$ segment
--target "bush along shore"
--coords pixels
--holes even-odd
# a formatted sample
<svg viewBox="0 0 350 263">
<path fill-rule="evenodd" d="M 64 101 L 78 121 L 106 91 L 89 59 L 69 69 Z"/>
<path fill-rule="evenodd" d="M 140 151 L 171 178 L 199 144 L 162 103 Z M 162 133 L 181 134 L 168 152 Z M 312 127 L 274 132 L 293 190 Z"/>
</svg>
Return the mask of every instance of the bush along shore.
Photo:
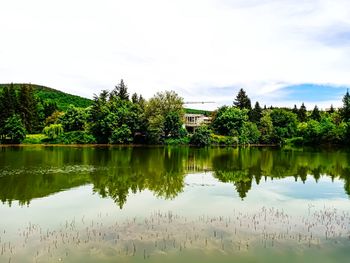
<svg viewBox="0 0 350 263">
<path fill-rule="evenodd" d="M 99 95 L 95 95 L 92 101 L 74 96 L 69 106 L 60 107 L 55 100 L 58 95 L 51 88 L 49 93 L 37 93 L 31 84 L 15 84 L 1 85 L 0 94 L 0 143 L 5 144 L 116 144 L 151 145 L 193 145 L 197 146 L 220 145 L 234 146 L 241 145 L 279 145 L 286 144 L 295 146 L 314 145 L 348 145 L 350 141 L 350 96 L 348 90 L 342 100 L 343 106 L 336 110 L 331 104 L 328 110 L 320 110 L 316 105 L 312 110 L 308 110 L 302 102 L 300 108 L 296 105 L 292 108 L 261 107 L 257 101 L 252 108 L 251 101 L 242 88 L 234 99 L 232 106 L 223 106 L 212 112 L 205 111 L 211 118 L 210 124 L 198 126 L 190 134 L 186 129 L 184 118 L 185 112 L 183 99 L 173 91 L 158 92 L 148 100 L 135 93 L 130 96 L 126 85 L 122 79 L 111 91 L 105 90 L 101 91 Z M 70 95 L 57 91 L 68 98 Z M 87 107 L 81 107 L 83 101 Z"/>
</svg>

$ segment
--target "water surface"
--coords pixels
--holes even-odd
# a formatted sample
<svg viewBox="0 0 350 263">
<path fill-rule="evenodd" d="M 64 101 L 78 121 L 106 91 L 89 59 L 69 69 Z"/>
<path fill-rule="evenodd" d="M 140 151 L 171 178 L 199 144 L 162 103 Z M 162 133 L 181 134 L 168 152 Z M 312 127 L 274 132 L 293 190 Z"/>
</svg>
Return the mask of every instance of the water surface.
<svg viewBox="0 0 350 263">
<path fill-rule="evenodd" d="M 0 262 L 222 262 L 282 262 L 308 262 L 316 260 L 320 262 L 347 262 L 350 255 L 350 152 L 336 149 L 318 150 L 296 150 L 272 148 L 216 148 L 202 149 L 182 147 L 77 147 L 30 146 L 26 147 L 0 147 Z"/>
</svg>

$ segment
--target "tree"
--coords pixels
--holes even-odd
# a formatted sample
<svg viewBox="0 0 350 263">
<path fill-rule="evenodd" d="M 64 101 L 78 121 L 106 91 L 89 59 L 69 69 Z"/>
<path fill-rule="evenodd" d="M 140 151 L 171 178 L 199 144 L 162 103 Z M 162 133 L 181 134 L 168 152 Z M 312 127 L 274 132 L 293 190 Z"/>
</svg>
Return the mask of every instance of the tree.
<svg viewBox="0 0 350 263">
<path fill-rule="evenodd" d="M 301 122 L 306 122 L 307 120 L 307 110 L 303 102 L 298 112 L 298 120 Z"/>
<path fill-rule="evenodd" d="M 107 99 L 109 95 L 109 91 L 104 90 L 98 95 L 100 96 L 94 95 L 93 103 L 90 110 L 90 121 L 91 125 L 90 130 L 91 132 L 95 137 L 98 143 L 108 143 L 109 137 L 110 137 L 112 133 L 112 129 L 107 121 L 107 118 L 110 112 L 108 105 L 108 101 Z"/>
<path fill-rule="evenodd" d="M 161 141 L 163 137 L 170 135 L 176 137 L 177 137 L 180 132 L 181 127 L 183 123 L 184 110 L 183 107 L 183 98 L 179 97 L 178 94 L 173 91 L 167 91 L 163 92 L 158 92 L 150 99 L 145 108 L 145 116 L 148 121 L 148 126 L 147 128 L 149 137 L 154 143 Z"/>
<path fill-rule="evenodd" d="M 55 139 L 62 134 L 63 134 L 64 131 L 62 125 L 60 124 L 51 124 L 51 125 L 46 127 L 43 129 L 43 133 L 50 139 L 52 140 Z"/>
<path fill-rule="evenodd" d="M 56 111 L 58 110 L 58 107 L 56 102 L 50 101 L 45 101 L 41 104 L 43 105 L 43 109 L 45 117 L 46 118 L 50 116 Z"/>
<path fill-rule="evenodd" d="M 320 111 L 319 110 L 316 104 L 310 116 L 311 118 L 312 119 L 318 121 L 320 121 L 321 117 Z"/>
<path fill-rule="evenodd" d="M 254 144 L 259 142 L 260 135 L 260 131 L 258 129 L 256 124 L 251 122 L 245 122 L 243 125 L 239 138 L 239 142 L 242 144 Z"/>
<path fill-rule="evenodd" d="M 271 119 L 273 126 L 273 142 L 277 143 L 281 143 L 284 139 L 291 138 L 296 134 L 297 128 L 297 118 L 295 114 L 291 112 L 284 109 L 273 109 L 270 114 Z"/>
<path fill-rule="evenodd" d="M 68 132 L 73 131 L 83 131 L 85 128 L 88 117 L 88 113 L 85 109 L 77 108 L 72 105 L 70 105 L 66 112 L 65 112 L 63 116 L 60 117 L 60 121 L 58 121 L 62 124 L 64 131 Z"/>
<path fill-rule="evenodd" d="M 21 143 L 25 138 L 26 134 L 26 131 L 21 119 L 19 115 L 15 114 L 14 114 L 5 121 L 5 124 L 3 130 L 4 137 L 9 141 L 7 142 L 18 144 L 16 143 Z"/>
<path fill-rule="evenodd" d="M 123 80 L 122 78 L 119 84 L 115 86 L 115 88 L 110 94 L 110 98 L 112 99 L 117 97 L 122 100 L 129 100 L 129 95 L 127 89 L 128 89 Z"/>
<path fill-rule="evenodd" d="M 333 106 L 333 104 L 331 104 L 330 109 L 329 107 L 328 113 L 331 114 L 335 112 L 335 110 Z"/>
<path fill-rule="evenodd" d="M 344 96 L 342 102 L 343 100 L 343 106 L 341 110 L 342 117 L 345 122 L 349 122 L 350 120 L 350 95 L 348 89 L 346 93 Z"/>
<path fill-rule="evenodd" d="M 294 108 L 292 110 L 293 113 L 297 115 L 298 115 L 299 111 L 296 105 L 294 105 Z"/>
<path fill-rule="evenodd" d="M 182 126 L 182 121 L 179 112 L 170 112 L 165 116 L 164 127 L 164 133 L 165 137 L 179 138 L 180 137 L 180 133 Z"/>
<path fill-rule="evenodd" d="M 241 88 L 237 95 L 237 96 L 233 104 L 240 109 L 246 109 L 251 110 L 251 102 L 248 96 L 247 96 L 245 91 Z"/>
<path fill-rule="evenodd" d="M 260 121 L 259 130 L 261 135 L 260 140 L 262 143 L 266 143 L 267 144 L 272 143 L 273 133 L 273 125 L 270 114 L 270 111 L 265 111 L 264 110 L 263 115 Z"/>
<path fill-rule="evenodd" d="M 94 102 L 90 109 L 90 125 L 89 129 L 96 139 L 98 143 L 121 143 L 132 142 L 136 133 L 142 133 L 146 128 L 144 115 L 144 111 L 139 104 L 135 104 L 128 100 L 112 95 L 107 91 L 102 91 L 99 96 L 94 95 Z"/>
<path fill-rule="evenodd" d="M 19 112 L 20 114 L 27 131 L 30 133 L 34 131 L 35 126 L 36 126 L 38 121 L 37 108 L 37 102 L 34 96 L 34 94 L 33 89 L 31 85 L 22 85 L 20 89 L 18 101 L 19 101 Z"/>
<path fill-rule="evenodd" d="M 259 102 L 256 102 L 254 108 L 250 111 L 249 115 L 250 119 L 250 121 L 256 124 L 258 124 L 259 123 L 262 116 L 262 109 L 259 104 Z"/>
<path fill-rule="evenodd" d="M 113 144 L 126 144 L 132 142 L 133 138 L 132 137 L 132 133 L 130 129 L 127 124 L 123 124 L 119 127 L 118 127 L 112 131 L 112 134 L 110 139 L 109 142 Z"/>
<path fill-rule="evenodd" d="M 193 145 L 202 147 L 210 145 L 211 139 L 211 133 L 210 129 L 206 126 L 199 126 L 194 132 L 190 140 L 190 143 Z"/>
<path fill-rule="evenodd" d="M 138 102 L 138 97 L 137 93 L 133 93 L 131 99 L 132 102 L 134 103 L 138 103 L 139 101 Z"/>
<path fill-rule="evenodd" d="M 5 87 L 0 95 L 0 131 L 2 126 L 3 127 L 4 127 L 6 120 L 18 112 L 18 100 L 15 89 L 13 83 L 9 84 L 11 85 Z"/>
<path fill-rule="evenodd" d="M 238 136 L 241 132 L 244 123 L 248 121 L 248 110 L 246 109 L 240 109 L 235 107 L 231 107 L 224 106 L 220 108 L 219 108 L 218 112 L 215 114 L 212 122 L 212 126 L 215 131 L 219 134 L 221 135 Z"/>
</svg>

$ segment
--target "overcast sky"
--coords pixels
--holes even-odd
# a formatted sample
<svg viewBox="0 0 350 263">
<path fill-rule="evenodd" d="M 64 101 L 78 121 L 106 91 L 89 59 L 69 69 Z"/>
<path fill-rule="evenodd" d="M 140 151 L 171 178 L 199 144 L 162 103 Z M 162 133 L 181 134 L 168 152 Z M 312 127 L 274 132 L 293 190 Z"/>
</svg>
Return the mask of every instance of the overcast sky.
<svg viewBox="0 0 350 263">
<path fill-rule="evenodd" d="M 29 82 L 47 86 L 78 95 L 89 97 L 103 89 L 112 89 L 123 77 L 131 93 L 135 91 L 149 98 L 157 91 L 174 90 L 188 101 L 215 101 L 217 104 L 197 105 L 198 107 L 213 108 L 219 105 L 231 104 L 239 88 L 244 88 L 253 101 L 259 100 L 262 105 L 291 106 L 304 100 L 309 108 L 316 104 L 325 108 L 331 104 L 340 105 L 342 96 L 350 85 L 350 0 L 143 0 L 0 0 L 0 83 Z"/>
</svg>

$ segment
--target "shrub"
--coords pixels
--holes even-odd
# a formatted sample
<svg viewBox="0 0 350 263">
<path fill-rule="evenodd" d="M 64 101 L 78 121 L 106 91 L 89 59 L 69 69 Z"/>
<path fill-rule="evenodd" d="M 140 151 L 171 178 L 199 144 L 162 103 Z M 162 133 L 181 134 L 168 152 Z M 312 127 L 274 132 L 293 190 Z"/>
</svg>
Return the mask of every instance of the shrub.
<svg viewBox="0 0 350 263">
<path fill-rule="evenodd" d="M 202 126 L 198 128 L 197 128 L 191 138 L 190 141 L 191 144 L 202 147 L 205 146 L 210 145 L 211 141 L 211 133 L 210 128 L 209 130 L 207 126 Z"/>
<path fill-rule="evenodd" d="M 122 144 L 131 143 L 133 139 L 132 137 L 132 133 L 129 127 L 125 124 L 124 124 L 112 131 L 112 134 L 110 139 L 109 142 L 113 144 Z"/>
<path fill-rule="evenodd" d="M 88 132 L 82 131 L 73 131 L 71 132 L 67 132 L 62 134 L 53 141 L 53 143 L 72 144 L 92 144 L 96 143 L 96 140 L 93 135 L 86 133 Z"/>
<path fill-rule="evenodd" d="M 44 128 L 43 131 L 46 136 L 51 140 L 55 139 L 63 133 L 64 131 L 61 124 L 51 124 L 51 125 Z"/>
<path fill-rule="evenodd" d="M 46 139 L 47 141 L 47 136 L 43 134 L 29 134 L 25 136 L 27 137 L 22 141 L 22 143 L 27 144 L 40 144 L 45 142 Z"/>
<path fill-rule="evenodd" d="M 13 143 L 17 144 L 22 142 L 24 139 L 26 135 L 26 130 L 19 115 L 15 114 L 14 114 L 5 121 L 5 124 L 3 129 L 2 132 L 5 136 L 5 140 L 9 142 L 9 143 Z"/>
</svg>

